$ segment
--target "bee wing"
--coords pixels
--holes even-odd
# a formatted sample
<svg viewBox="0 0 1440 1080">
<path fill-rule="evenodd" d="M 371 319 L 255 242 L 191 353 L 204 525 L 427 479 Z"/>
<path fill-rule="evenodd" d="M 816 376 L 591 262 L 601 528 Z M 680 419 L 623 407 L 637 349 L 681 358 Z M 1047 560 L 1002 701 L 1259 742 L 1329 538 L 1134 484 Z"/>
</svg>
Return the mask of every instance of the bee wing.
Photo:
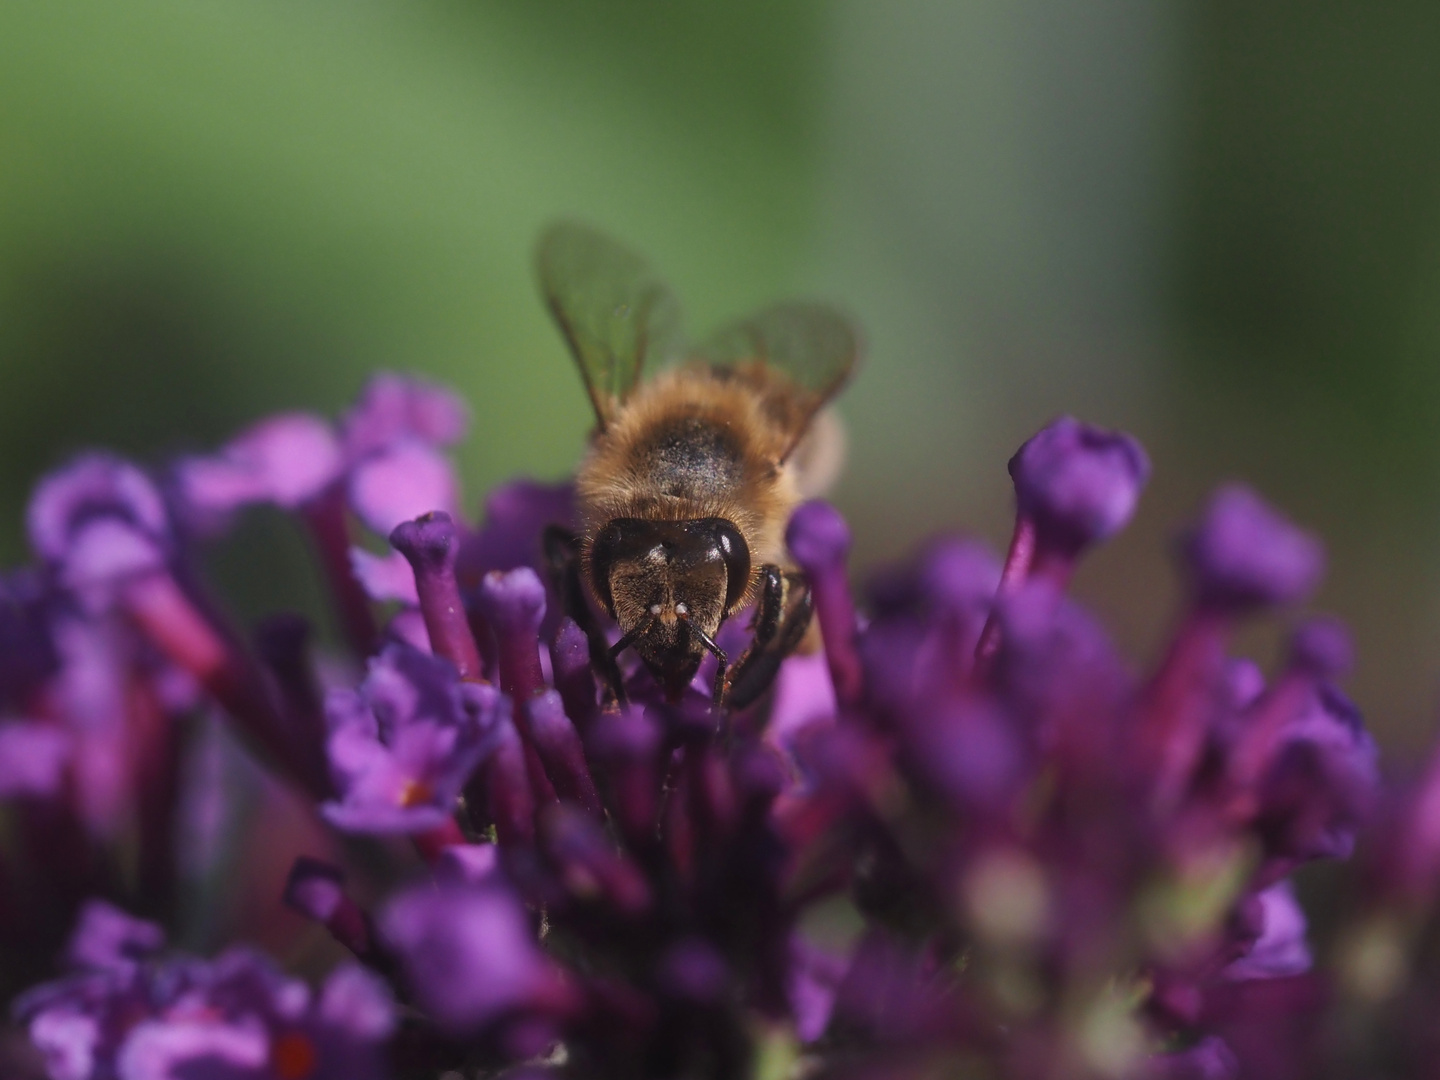
<svg viewBox="0 0 1440 1080">
<path fill-rule="evenodd" d="M 818 411 L 842 388 L 855 367 L 861 347 L 858 332 L 848 318 L 824 304 L 793 302 L 774 306 L 724 328 L 699 349 L 700 358 L 717 368 L 733 370 L 734 376 L 754 383 L 761 393 L 768 413 L 791 438 L 782 460 L 795 449 Z"/>
<path fill-rule="evenodd" d="M 639 381 L 648 357 L 664 358 L 676 352 L 681 341 L 679 307 L 668 287 L 656 277 L 643 258 L 599 231 L 579 223 L 561 222 L 545 230 L 537 250 L 538 280 L 552 315 L 568 342 L 589 393 L 602 430 Z"/>
</svg>

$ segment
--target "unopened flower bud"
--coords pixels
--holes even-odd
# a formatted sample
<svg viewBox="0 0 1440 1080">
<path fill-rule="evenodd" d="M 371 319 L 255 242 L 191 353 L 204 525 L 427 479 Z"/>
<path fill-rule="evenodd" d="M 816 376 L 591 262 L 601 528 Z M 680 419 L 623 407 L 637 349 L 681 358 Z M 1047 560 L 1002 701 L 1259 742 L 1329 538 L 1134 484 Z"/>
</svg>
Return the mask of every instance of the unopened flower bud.
<svg viewBox="0 0 1440 1080">
<path fill-rule="evenodd" d="M 1039 547 L 1073 556 L 1087 546 L 1110 538 L 1129 522 L 1151 471 L 1148 457 L 1138 441 L 1123 432 L 1105 430 L 1062 415 L 1033 436 L 1012 456 L 1008 467 L 1015 486 L 1019 514 L 1035 523 Z"/>
<path fill-rule="evenodd" d="M 1248 487 L 1233 485 L 1219 489 L 1210 501 L 1199 524 L 1184 540 L 1183 551 L 1192 573 L 1200 605 L 1215 610 L 1240 614 L 1256 608 L 1296 603 L 1305 599 L 1318 584 L 1324 567 L 1323 549 L 1317 540 L 1281 516 Z"/>
</svg>

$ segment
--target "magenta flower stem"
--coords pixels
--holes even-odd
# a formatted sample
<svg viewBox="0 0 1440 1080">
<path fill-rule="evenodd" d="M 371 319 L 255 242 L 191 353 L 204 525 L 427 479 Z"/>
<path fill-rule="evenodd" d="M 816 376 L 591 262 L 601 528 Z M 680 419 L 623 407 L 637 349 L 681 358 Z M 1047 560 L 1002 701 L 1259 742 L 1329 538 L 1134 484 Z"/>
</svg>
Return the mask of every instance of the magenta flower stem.
<svg viewBox="0 0 1440 1080">
<path fill-rule="evenodd" d="M 586 760 L 579 735 L 564 710 L 560 696 L 556 691 L 548 690 L 532 698 L 525 707 L 525 719 L 531 740 L 558 797 L 577 803 L 598 818 L 603 818 L 603 811 L 595 783 Z"/>
<path fill-rule="evenodd" d="M 976 647 L 977 674 L 987 670 L 1000 646 L 1001 630 L 996 609 L 1000 599 L 1012 593 L 1028 578 L 1036 553 L 1036 530 L 1033 520 L 1020 514 L 1016 521 L 995 598 Z"/>
<path fill-rule="evenodd" d="M 312 794 L 323 799 L 330 793 L 330 777 L 296 752 L 294 739 L 265 695 L 258 675 L 245 657 L 208 620 L 168 573 L 154 572 L 131 581 L 124 591 L 125 609 L 142 633 L 168 658 L 195 678 L 267 756 Z"/>
<path fill-rule="evenodd" d="M 343 636 L 355 655 L 363 657 L 372 653 L 378 634 L 376 620 L 368 597 L 352 571 L 349 552 L 351 544 L 344 487 L 337 482 L 302 508 L 301 514 L 313 542 L 318 560 L 335 603 Z"/>
<path fill-rule="evenodd" d="M 1155 807 L 1163 816 L 1174 810 L 1183 798 L 1200 758 L 1212 711 L 1216 705 L 1226 646 L 1233 626 L 1230 617 L 1201 606 L 1191 612 L 1173 641 L 1164 661 L 1147 689 L 1140 713 L 1140 729 L 1136 734 L 1137 750 L 1153 778 L 1152 793 Z"/>
</svg>

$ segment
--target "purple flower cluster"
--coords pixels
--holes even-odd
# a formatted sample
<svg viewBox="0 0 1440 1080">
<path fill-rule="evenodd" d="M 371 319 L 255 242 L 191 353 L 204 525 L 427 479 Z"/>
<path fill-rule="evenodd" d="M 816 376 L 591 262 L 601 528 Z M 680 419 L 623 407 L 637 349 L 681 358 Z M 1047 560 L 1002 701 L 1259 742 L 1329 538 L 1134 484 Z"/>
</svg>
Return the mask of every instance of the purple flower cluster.
<svg viewBox="0 0 1440 1080">
<path fill-rule="evenodd" d="M 1434 1072 L 1428 1008 L 1440 1005 L 1440 966 L 1426 962 L 1440 877 L 1440 758 L 1414 786 L 1382 785 L 1375 746 L 1337 682 L 1352 663 L 1346 631 L 1331 618 L 1299 621 L 1283 664 L 1268 677 L 1231 646 L 1244 620 L 1304 604 L 1323 572 L 1319 544 L 1241 486 L 1217 492 L 1179 546 L 1190 598 L 1154 671 L 1138 673 L 1066 589 L 1079 558 L 1128 524 L 1150 469 L 1136 440 L 1062 417 L 1012 458 L 1018 519 L 1005 560 L 973 541 L 941 538 L 852 594 L 847 522 L 825 502 L 798 508 L 785 540 L 815 599 L 815 629 L 757 704 L 721 716 L 710 705 L 708 664 L 681 702 L 667 702 L 643 669 L 625 667 L 626 704 L 613 700 L 582 628 L 565 616 L 540 545 L 545 525 L 574 523 L 570 488 L 514 483 L 491 494 L 478 525 L 468 522 L 446 448 L 464 435 L 465 408 L 448 392 L 410 378 L 379 376 L 340 421 L 292 413 L 257 424 L 220 450 L 153 474 L 106 454 L 84 455 L 42 480 L 29 510 L 35 565 L 0 577 L 0 954 L 7 993 L 41 976 L 73 919 L 63 976 L 17 996 L 11 1014 L 29 1036 L 11 1071 L 60 1079 L 531 1076 L 584 1077 L 1271 1077 Z M 287 785 L 314 849 L 291 867 L 283 903 L 323 933 L 289 940 L 332 950 L 317 993 L 246 948 L 205 959 L 163 955 L 164 931 L 89 896 L 103 896 L 173 927 L 194 925 L 196 894 L 180 882 L 181 793 L 205 764 L 186 730 L 213 712 Z M 268 618 L 247 642 L 202 587 L 197 557 L 245 507 L 263 502 L 295 516 L 330 590 L 340 646 L 316 648 L 298 616 Z M 1348 859 L 1370 830 L 1326 939 L 1313 941 L 1305 907 L 1310 863 Z M 721 647 L 743 652 L 747 618 L 722 627 Z"/>
<path fill-rule="evenodd" d="M 72 973 L 22 995 L 13 1005 L 53 1080 L 111 1077 L 157 1080 L 184 1077 L 223 1077 L 238 1080 L 369 1080 L 385 1075 L 384 1046 L 395 1026 L 393 1002 L 384 981 L 355 962 L 336 967 L 316 996 L 304 983 L 285 976 L 265 957 L 237 947 L 208 962 L 189 957 L 155 958 L 164 943 L 163 931 L 154 924 L 133 919 L 97 900 L 84 907 L 66 958 Z"/>
</svg>

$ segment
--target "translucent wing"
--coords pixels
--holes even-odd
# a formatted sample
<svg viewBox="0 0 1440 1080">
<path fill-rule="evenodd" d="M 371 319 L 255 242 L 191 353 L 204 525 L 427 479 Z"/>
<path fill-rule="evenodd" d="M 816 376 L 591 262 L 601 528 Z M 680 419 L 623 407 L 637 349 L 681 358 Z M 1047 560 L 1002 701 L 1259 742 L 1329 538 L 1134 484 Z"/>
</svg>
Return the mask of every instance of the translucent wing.
<svg viewBox="0 0 1440 1080">
<path fill-rule="evenodd" d="M 770 415 L 791 437 L 787 455 L 802 438 L 816 413 L 841 389 L 853 370 L 860 352 L 859 335 L 850 320 L 827 305 L 812 303 L 785 303 L 767 309 L 750 318 L 725 327 L 698 351 L 700 358 L 718 368 L 733 370 L 734 376 L 752 382 L 760 389 Z"/>
<path fill-rule="evenodd" d="M 638 382 L 648 357 L 664 358 L 676 352 L 680 339 L 679 307 L 667 286 L 657 278 L 643 258 L 599 231 L 578 223 L 564 222 L 552 226 L 543 234 L 537 252 L 538 278 L 547 303 L 578 364 L 602 430 Z"/>
</svg>

